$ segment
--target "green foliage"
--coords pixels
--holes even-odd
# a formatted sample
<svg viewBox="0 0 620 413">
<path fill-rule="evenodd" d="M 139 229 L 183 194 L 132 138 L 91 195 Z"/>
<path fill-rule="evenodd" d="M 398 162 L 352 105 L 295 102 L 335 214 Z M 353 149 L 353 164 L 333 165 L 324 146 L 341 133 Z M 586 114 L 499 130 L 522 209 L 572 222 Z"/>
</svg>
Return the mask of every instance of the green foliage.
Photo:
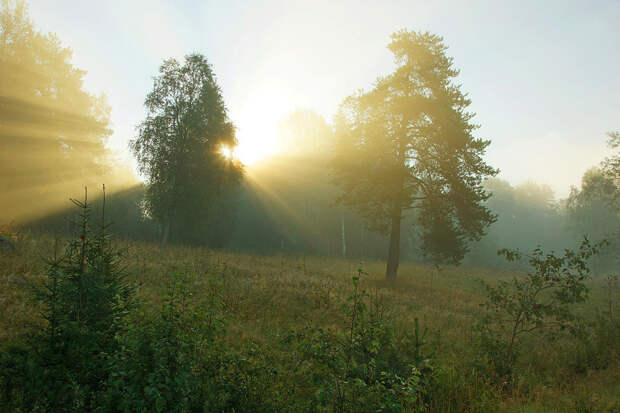
<svg viewBox="0 0 620 413">
<path fill-rule="evenodd" d="M 571 231 L 576 234 L 585 234 L 593 238 L 605 238 L 609 240 L 609 245 L 601 251 L 601 256 L 595 262 L 595 268 L 599 270 L 610 270 L 614 268 L 618 260 L 617 250 L 620 240 L 620 191 L 616 185 L 615 178 L 607 173 L 596 168 L 592 168 L 583 175 L 580 189 L 573 187 L 567 201 L 566 206 L 568 222 Z"/>
<path fill-rule="evenodd" d="M 353 276 L 353 291 L 344 307 L 345 327 L 343 332 L 311 328 L 297 332 L 295 336 L 303 353 L 302 359 L 310 363 L 301 368 L 309 379 L 308 385 L 312 390 L 314 411 L 331 412 L 359 412 L 374 411 L 378 412 L 427 411 L 431 391 L 437 371 L 423 351 L 425 331 L 421 332 L 416 318 L 412 337 L 408 337 L 403 346 L 399 341 L 377 298 L 360 288 L 359 281 L 364 272 L 360 269 L 357 276 Z M 410 355 L 406 348 L 414 350 Z"/>
<path fill-rule="evenodd" d="M 122 340 L 122 348 L 113 359 L 102 407 L 103 411 L 224 411 L 247 412 L 300 411 L 362 412 L 368 410 L 389 412 L 412 411 L 426 411 L 436 371 L 424 351 L 426 330 L 422 332 L 416 320 L 412 337 L 399 345 L 394 331 L 382 315 L 383 310 L 367 292 L 359 289 L 359 277 L 354 277 L 354 290 L 343 310 L 348 328 L 342 332 L 326 331 L 320 328 L 310 328 L 295 332 L 282 341 L 283 351 L 294 351 L 297 366 L 289 373 L 281 372 L 268 361 L 273 356 L 266 347 L 250 346 L 238 352 L 231 351 L 222 345 L 221 337 L 224 327 L 218 283 L 211 279 L 214 293 L 204 300 L 198 300 L 189 293 L 201 278 L 194 275 L 175 279 L 160 312 L 154 319 L 144 320 L 141 314 L 130 325 L 129 333 Z"/>
<path fill-rule="evenodd" d="M 32 343 L 18 334 L 27 326 L 42 322 L 33 306 L 24 306 L 25 290 L 8 277 L 36 278 L 43 268 L 35 256 L 50 245 L 50 240 L 21 234 L 22 253 L 0 257 L 0 284 L 0 302 L 8 304 L 1 315 L 2 392 L 1 411 L 54 411 L 43 394 L 46 388 L 67 396 L 68 402 L 55 411 L 139 411 L 272 412 L 304 412 L 337 411 L 336 396 L 342 394 L 344 411 L 374 411 L 489 412 L 521 410 L 534 411 L 572 411 L 578 397 L 595 411 L 612 411 L 617 405 L 618 327 L 616 306 L 618 291 L 611 278 L 607 285 L 601 279 L 589 280 L 590 300 L 574 309 L 587 329 L 584 335 L 556 334 L 552 342 L 547 334 L 521 335 L 513 378 L 498 378 L 492 365 L 471 365 L 491 357 L 487 352 L 476 358 L 479 347 L 469 323 L 484 292 L 475 286 L 470 269 L 446 267 L 429 288 L 428 267 L 406 264 L 404 278 L 395 286 L 376 280 L 381 270 L 380 261 L 366 264 L 370 275 L 360 277 L 356 288 L 344 274 L 350 270 L 348 261 L 308 258 L 303 267 L 298 259 L 224 253 L 211 250 L 179 247 L 162 249 L 155 245 L 127 243 L 124 261 L 129 275 L 140 281 L 139 302 L 135 302 L 117 336 L 116 346 L 104 365 L 106 379 L 92 397 L 90 407 L 83 406 L 80 382 L 45 381 L 44 364 L 33 353 Z M 490 282 L 506 273 L 480 273 Z M 558 325 L 552 316 L 542 321 L 544 328 Z M 413 313 L 425 315 L 416 331 Z M 441 339 L 430 333 L 441 327 Z M 493 335 L 505 331 L 491 325 Z M 30 404 L 22 403 L 26 394 Z"/>
<path fill-rule="evenodd" d="M 171 278 L 167 296 L 158 313 L 150 314 L 145 304 L 139 306 L 134 301 L 134 288 L 127 283 L 120 262 L 120 254 L 110 246 L 105 224 L 98 232 L 90 231 L 90 205 L 85 198 L 83 202 L 72 200 L 81 210 L 79 229 L 62 256 L 47 262 L 48 270 L 45 284 L 36 291 L 35 299 L 42 307 L 46 324 L 27 341 L 8 346 L 0 354 L 0 408 L 15 411 L 90 411 L 159 412 L 224 411 L 248 412 L 275 411 L 263 402 L 269 374 L 267 366 L 227 351 L 220 340 L 225 329 L 220 281 L 215 277 L 175 274 Z M 201 283 L 207 283 L 206 294 L 196 297 L 191 292 Z"/>
<path fill-rule="evenodd" d="M 311 336 L 286 349 L 308 363 L 301 371 L 311 374 L 313 381 L 304 383 L 311 397 L 294 390 L 305 386 L 296 382 L 298 374 L 279 373 L 270 362 L 274 354 L 265 354 L 266 348 L 252 345 L 233 352 L 223 341 L 225 330 L 222 282 L 218 276 L 177 274 L 171 276 L 167 294 L 159 311 L 152 312 L 133 300 L 134 290 L 125 280 L 118 252 L 111 247 L 103 213 L 101 231 L 91 231 L 91 206 L 86 198 L 83 202 L 72 200 L 81 212 L 76 234 L 61 257 L 48 261 L 47 281 L 35 297 L 44 310 L 45 328 L 34 333 L 30 341 L 15 344 L 0 353 L 0 406 L 17 411 L 88 411 L 165 412 L 222 411 L 248 412 L 295 411 L 366 411 L 367 406 L 374 406 L 376 411 L 396 412 L 404 410 L 422 411 L 427 408 L 435 371 L 423 349 L 425 333 L 415 319 L 413 336 L 403 342 L 399 341 L 377 298 L 360 289 L 360 274 L 353 278 L 353 292 L 343 309 L 347 327 L 341 332 L 323 333 L 323 329 L 311 329 Z"/>
<path fill-rule="evenodd" d="M 574 231 L 581 234 L 587 233 L 591 236 L 599 237 L 615 235 L 620 227 L 620 192 L 613 179 L 606 175 L 600 170 L 593 168 L 586 172 L 582 179 L 580 190 L 573 187 L 567 202 L 567 211 Z"/>
<path fill-rule="evenodd" d="M 441 37 L 428 33 L 411 32 L 403 30 L 393 34 L 389 48 L 394 54 L 397 67 L 393 73 L 378 80 L 373 90 L 349 97 L 344 101 L 336 118 L 336 144 L 333 166 L 335 181 L 342 189 L 340 202 L 355 209 L 366 219 L 371 229 L 391 234 L 391 241 L 387 275 L 394 278 L 398 266 L 401 222 L 403 210 L 417 209 L 417 224 L 422 230 L 422 248 L 438 263 L 459 263 L 466 251 L 466 240 L 478 240 L 494 218 L 482 202 L 489 196 L 482 186 L 482 178 L 495 175 L 497 171 L 485 163 L 482 157 L 490 141 L 473 137 L 476 126 L 471 121 L 474 115 L 466 111 L 471 102 L 452 81 L 459 73 L 452 65 L 453 59 L 446 55 L 447 48 Z"/>
<path fill-rule="evenodd" d="M 87 409 L 92 408 L 96 395 L 100 392 L 108 374 L 107 363 L 118 348 L 118 337 L 124 330 L 124 320 L 131 306 L 133 290 L 126 280 L 120 261 L 120 253 L 110 246 L 103 217 L 100 231 L 90 231 L 90 207 L 86 196 L 84 201 L 71 200 L 81 211 L 77 232 L 61 256 L 48 261 L 46 278 L 43 286 L 36 290 L 35 300 L 42 306 L 42 315 L 46 322 L 42 329 L 35 332 L 27 343 L 7 350 L 0 357 L 0 386 L 2 390 L 2 403 L 15 409 L 32 410 L 57 410 L 62 408 Z"/>
<path fill-rule="evenodd" d="M 588 289 L 585 283 L 590 273 L 587 263 L 588 259 L 597 253 L 603 242 L 593 245 L 585 237 L 577 252 L 566 249 L 563 255 L 558 256 L 552 253 L 544 253 L 540 247 L 536 248 L 527 258 L 532 270 L 524 276 L 507 281 L 502 281 L 496 286 L 486 285 L 487 300 L 483 305 L 486 310 L 477 327 L 479 333 L 482 354 L 498 378 L 503 379 L 512 376 L 515 363 L 519 355 L 520 343 L 523 336 L 546 327 L 569 331 L 575 335 L 582 333 L 582 323 L 572 310 L 573 305 L 586 301 L 588 294 Z M 497 252 L 510 261 L 520 260 L 524 257 L 519 251 L 503 249 Z"/>
<path fill-rule="evenodd" d="M 604 308 L 597 311 L 596 317 L 587 324 L 588 329 L 586 334 L 579 336 L 579 344 L 569 359 L 572 369 L 578 373 L 584 374 L 591 370 L 599 370 L 608 368 L 614 361 L 620 359 L 620 343 L 618 339 L 620 336 L 620 321 L 614 313 L 618 292 L 618 276 L 609 274 L 606 278 L 606 304 Z"/>
<path fill-rule="evenodd" d="M 242 170 L 241 165 L 226 159 L 221 153 L 222 145 L 232 148 L 236 145 L 234 125 L 228 119 L 222 95 L 211 66 L 203 55 L 194 54 L 186 56 L 184 66 L 173 59 L 166 60 L 159 69 L 160 75 L 155 78 L 153 90 L 148 94 L 145 103 L 148 113 L 147 118 L 140 124 L 137 137 L 130 143 L 142 173 L 147 177 L 146 208 L 149 214 L 163 225 L 163 242 L 167 242 L 169 236 L 178 241 L 198 243 L 208 224 L 209 213 L 215 209 L 226 188 L 240 179 Z"/>
<path fill-rule="evenodd" d="M 273 370 L 259 355 L 260 349 L 253 347 L 243 349 L 242 353 L 231 351 L 222 340 L 226 325 L 221 294 L 222 283 L 216 275 L 172 274 L 165 299 L 156 315 L 148 316 L 145 309 L 132 314 L 127 333 L 121 339 L 121 349 L 115 354 L 109 367 L 111 372 L 104 392 L 100 399 L 100 411 L 147 412 L 269 412 L 279 410 L 273 406 L 272 394 L 274 386 Z M 207 284 L 206 296 L 197 297 L 192 293 L 202 285 Z"/>
<path fill-rule="evenodd" d="M 112 373 L 106 384 L 106 391 L 102 405 L 102 411 L 130 411 L 145 412 L 194 411 L 204 403 L 203 397 L 204 375 L 200 370 L 200 361 L 214 354 L 215 339 L 224 327 L 217 287 L 213 287 L 213 296 L 194 302 L 191 292 L 196 283 L 196 276 L 173 274 L 167 296 L 158 314 L 151 318 L 145 317 L 144 311 L 134 314 L 128 326 L 128 333 L 122 337 L 121 347 L 114 357 L 109 368 Z"/>
</svg>

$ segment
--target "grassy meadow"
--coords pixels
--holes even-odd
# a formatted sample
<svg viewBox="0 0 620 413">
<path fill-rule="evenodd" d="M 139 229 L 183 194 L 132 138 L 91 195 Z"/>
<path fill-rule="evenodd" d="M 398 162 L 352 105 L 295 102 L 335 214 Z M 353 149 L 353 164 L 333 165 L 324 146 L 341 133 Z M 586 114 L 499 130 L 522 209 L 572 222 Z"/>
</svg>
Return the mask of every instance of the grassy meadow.
<svg viewBox="0 0 620 413">
<path fill-rule="evenodd" d="M 480 280 L 493 284 L 503 279 L 519 276 L 518 272 L 502 271 L 498 272 L 462 267 L 437 268 L 403 262 L 396 284 L 384 282 L 385 263 L 304 256 L 264 256 L 216 251 L 200 248 L 168 247 L 163 249 L 153 243 L 114 242 L 122 251 L 122 261 L 130 281 L 137 285 L 137 311 L 143 318 L 160 308 L 170 288 L 171 280 L 181 274 L 189 292 L 188 301 L 195 302 L 212 296 L 216 288 L 221 304 L 221 315 L 227 328 L 219 339 L 226 349 L 274 370 L 266 376 L 258 375 L 258 396 L 274 391 L 286 400 L 310 396 L 300 383 L 298 348 L 285 339 L 291 332 L 311 328 L 346 331 L 346 302 L 353 289 L 352 278 L 363 268 L 358 287 L 369 292 L 367 297 L 394 327 L 396 341 L 405 346 L 404 336 L 413 332 L 416 317 L 422 329 L 426 330 L 424 349 L 437 371 L 427 407 L 427 411 L 444 412 L 504 411 L 509 412 L 615 412 L 620 410 L 620 366 L 617 316 L 618 286 L 596 277 L 588 281 L 590 299 L 576 310 L 586 320 L 592 322 L 606 315 L 617 320 L 604 328 L 614 327 L 610 341 L 592 339 L 587 343 L 565 333 L 551 338 L 544 334 L 527 336 L 515 368 L 514 383 L 509 385 L 492 381 L 476 363 L 479 346 L 474 326 L 482 311 L 480 305 L 485 299 L 485 289 Z M 37 302 L 33 301 L 30 286 L 41 282 L 46 269 L 44 259 L 53 256 L 61 243 L 46 235 L 17 234 L 16 252 L 0 254 L 0 343 L 3 347 L 21 340 L 31 331 L 44 325 Z M 593 352 L 604 352 L 603 362 L 592 362 Z M 281 409 L 295 409 L 294 404 L 286 402 Z"/>
</svg>

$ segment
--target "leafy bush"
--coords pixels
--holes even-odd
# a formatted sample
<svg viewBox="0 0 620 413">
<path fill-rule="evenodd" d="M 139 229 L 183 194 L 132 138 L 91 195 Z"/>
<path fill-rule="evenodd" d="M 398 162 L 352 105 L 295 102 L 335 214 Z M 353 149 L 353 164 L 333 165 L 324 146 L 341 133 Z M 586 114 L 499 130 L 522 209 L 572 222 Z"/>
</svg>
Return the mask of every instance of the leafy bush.
<svg viewBox="0 0 620 413">
<path fill-rule="evenodd" d="M 486 285 L 487 293 L 487 301 L 483 304 L 485 311 L 477 327 L 479 333 L 481 354 L 492 370 L 496 377 L 503 380 L 512 376 L 515 363 L 519 355 L 521 340 L 524 335 L 548 327 L 552 327 L 569 331 L 574 334 L 580 334 L 583 325 L 571 310 L 574 304 L 584 302 L 588 296 L 588 289 L 585 283 L 590 273 L 587 263 L 588 259 L 598 252 L 601 243 L 593 245 L 585 238 L 576 252 L 566 249 L 563 255 L 557 256 L 552 253 L 545 253 L 539 246 L 527 258 L 533 271 L 522 277 L 500 282 L 497 286 Z M 497 252 L 509 261 L 521 260 L 523 256 L 519 251 L 503 249 Z"/>
<path fill-rule="evenodd" d="M 424 340 L 416 318 L 414 336 L 408 343 L 414 350 L 414 354 L 406 360 L 407 353 L 398 344 L 394 330 L 377 300 L 359 286 L 359 281 L 363 272 L 360 268 L 357 276 L 353 277 L 353 291 L 344 308 L 346 316 L 346 327 L 343 332 L 310 328 L 294 333 L 302 351 L 302 359 L 308 363 L 299 365 L 308 379 L 307 385 L 313 389 L 312 411 L 335 412 L 361 412 L 374 411 L 378 412 L 425 411 L 428 406 L 430 392 L 436 371 L 422 351 Z"/>
<path fill-rule="evenodd" d="M 257 358 L 234 353 L 227 348 L 222 338 L 225 331 L 221 294 L 221 282 L 214 275 L 181 274 L 172 275 L 167 295 L 159 311 L 151 317 L 140 311 L 132 315 L 127 334 L 121 340 L 122 346 L 112 359 L 109 378 L 106 384 L 106 391 L 100 402 L 100 411 L 147 412 L 199 412 L 224 411 L 245 412 L 269 412 L 278 410 L 267 407 L 272 383 L 269 376 L 270 369 Z M 208 283 L 208 294 L 204 297 L 197 297 L 192 293 L 202 281 Z M 258 351 L 249 348 L 249 353 Z"/>
<path fill-rule="evenodd" d="M 141 320 L 144 316 L 144 312 L 133 315 L 127 333 L 121 340 L 122 346 L 112 359 L 110 367 L 111 374 L 107 382 L 107 390 L 102 405 L 105 411 L 143 411 L 147 412 L 180 411 L 191 411 L 193 407 L 200 406 L 200 398 L 202 382 L 200 372 L 196 370 L 197 363 L 204 355 L 212 353 L 213 339 L 223 327 L 223 321 L 217 308 L 219 301 L 205 300 L 198 303 L 191 303 L 194 276 L 175 274 L 172 278 L 168 293 L 159 313 L 149 319 Z"/>
</svg>

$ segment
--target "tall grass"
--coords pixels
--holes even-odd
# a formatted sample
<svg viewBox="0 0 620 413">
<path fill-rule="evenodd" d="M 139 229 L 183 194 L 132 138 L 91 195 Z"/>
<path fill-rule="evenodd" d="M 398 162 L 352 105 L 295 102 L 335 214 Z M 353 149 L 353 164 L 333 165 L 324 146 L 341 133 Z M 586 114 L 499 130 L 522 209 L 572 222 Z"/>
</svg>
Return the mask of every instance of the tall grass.
<svg viewBox="0 0 620 413">
<path fill-rule="evenodd" d="M 207 297 L 213 294 L 213 284 L 207 280 L 217 280 L 219 309 L 227 327 L 218 332 L 218 348 L 227 356 L 219 363 L 220 380 L 213 391 L 229 395 L 230 401 L 218 401 L 220 408 L 231 411 L 233 402 L 250 404 L 251 397 L 269 399 L 255 409 L 290 411 L 317 410 L 312 386 L 298 376 L 303 350 L 284 338 L 309 327 L 342 334 L 347 331 L 347 313 L 343 308 L 354 289 L 351 280 L 361 266 L 367 274 L 359 280 L 359 288 L 367 291 L 389 319 L 394 333 L 394 346 L 405 348 L 419 321 L 419 328 L 426 328 L 426 349 L 437 372 L 429 393 L 426 410 L 438 412 L 493 411 L 519 412 L 594 411 L 617 411 L 620 407 L 620 357 L 618 320 L 607 310 L 615 306 L 618 295 L 609 290 L 617 287 L 597 276 L 586 282 L 591 291 L 589 300 L 576 305 L 576 311 L 591 327 L 587 336 L 579 339 L 568 334 L 523 336 L 521 356 L 514 367 L 516 381 L 508 388 L 489 378 L 478 358 L 479 346 L 474 327 L 480 315 L 486 292 L 483 282 L 493 285 L 522 275 L 509 271 L 497 272 L 461 267 L 448 267 L 439 272 L 434 267 L 403 263 L 399 281 L 394 286 L 383 281 L 384 263 L 379 261 L 360 262 L 324 258 L 293 256 L 258 256 L 198 248 L 170 247 L 163 249 L 148 243 L 122 242 L 116 244 L 123 252 L 128 281 L 138 284 L 136 300 L 142 303 L 139 314 L 146 319 L 156 317 L 169 302 L 170 281 L 173 274 L 193 274 L 191 297 Z M 52 256 L 58 242 L 50 235 L 18 234 L 16 253 L 0 255 L 0 347 L 22 341 L 28 332 L 46 326 L 38 307 L 29 299 L 28 284 L 42 281 L 46 267 L 41 258 Z M 247 389 L 233 397 L 232 389 Z"/>
</svg>

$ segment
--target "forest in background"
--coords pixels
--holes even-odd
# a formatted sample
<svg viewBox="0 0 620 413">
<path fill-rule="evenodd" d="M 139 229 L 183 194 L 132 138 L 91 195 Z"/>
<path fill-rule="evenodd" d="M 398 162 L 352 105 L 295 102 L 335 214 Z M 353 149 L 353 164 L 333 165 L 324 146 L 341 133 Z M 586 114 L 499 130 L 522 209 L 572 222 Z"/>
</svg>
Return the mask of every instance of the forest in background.
<svg viewBox="0 0 620 413">
<path fill-rule="evenodd" d="M 385 236 L 369 231 L 359 216 L 335 204 L 337 189 L 329 181 L 323 159 L 309 156 L 304 158 L 286 157 L 271 159 L 269 169 L 257 172 L 256 181 L 248 179 L 229 194 L 210 218 L 212 223 L 201 239 L 178 243 L 186 245 L 203 245 L 212 248 L 266 254 L 318 255 L 356 259 L 385 259 L 388 240 Z M 499 217 L 480 241 L 471 243 L 462 264 L 475 267 L 502 268 L 508 264 L 496 254 L 500 248 L 513 248 L 525 251 L 533 245 L 541 245 L 544 249 L 558 251 L 576 246 L 585 234 L 593 240 L 609 239 L 611 243 L 597 260 L 597 269 L 607 272 L 617 267 L 617 252 L 616 234 L 620 224 L 617 189 L 600 169 L 594 167 L 585 174 L 581 184 L 573 188 L 569 198 L 557 200 L 549 187 L 529 181 L 515 187 L 497 177 L 486 181 L 485 186 L 493 195 L 487 202 L 490 210 Z M 145 217 L 140 207 L 145 193 L 143 185 L 137 185 L 128 189 L 108 195 L 108 217 L 114 224 L 112 231 L 121 239 L 159 242 L 162 228 L 154 221 Z M 68 209 L 24 224 L 24 228 L 70 234 L 74 211 Z M 419 240 L 412 222 L 414 218 L 410 216 L 404 219 L 403 258 L 414 262 L 433 263 L 419 248 Z M 90 189 L 96 198 L 98 192 L 96 187 Z M 278 175 L 281 170 L 287 170 L 287 176 Z M 95 198 L 94 207 L 96 212 L 99 204 Z"/>
</svg>

